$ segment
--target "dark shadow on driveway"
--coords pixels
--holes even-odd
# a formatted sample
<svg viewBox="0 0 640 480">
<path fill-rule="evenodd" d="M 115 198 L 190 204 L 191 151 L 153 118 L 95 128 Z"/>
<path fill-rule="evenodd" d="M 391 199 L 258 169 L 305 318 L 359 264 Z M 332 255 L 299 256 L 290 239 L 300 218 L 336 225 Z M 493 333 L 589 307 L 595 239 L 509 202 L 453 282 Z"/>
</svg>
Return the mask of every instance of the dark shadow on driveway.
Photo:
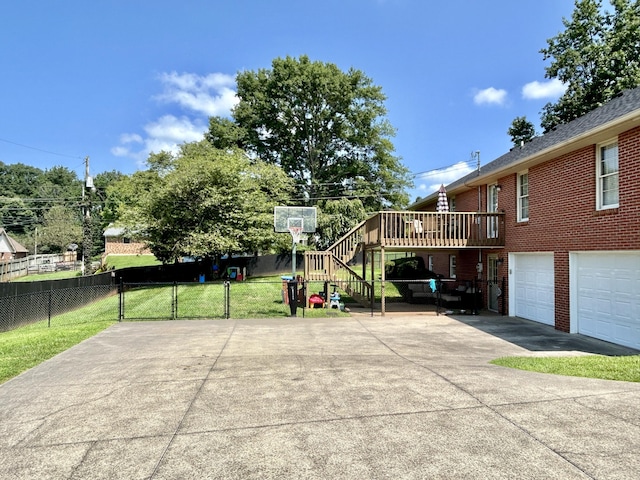
<svg viewBox="0 0 640 480">
<path fill-rule="evenodd" d="M 467 315 L 449 315 L 464 324 L 465 324 L 531 351 L 575 351 L 587 353 L 614 356 L 639 355 L 640 351 L 578 334 L 570 334 L 557 330 L 553 327 L 517 317 L 510 317 L 493 314 L 482 314 L 477 316 Z"/>
</svg>

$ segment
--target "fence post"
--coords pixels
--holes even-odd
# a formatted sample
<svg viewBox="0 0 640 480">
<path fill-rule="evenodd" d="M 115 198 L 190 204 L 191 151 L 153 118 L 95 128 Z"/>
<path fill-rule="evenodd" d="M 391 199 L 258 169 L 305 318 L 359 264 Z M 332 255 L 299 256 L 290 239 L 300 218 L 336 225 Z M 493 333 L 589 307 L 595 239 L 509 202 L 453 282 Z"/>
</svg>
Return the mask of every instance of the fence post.
<svg viewBox="0 0 640 480">
<path fill-rule="evenodd" d="M 229 319 L 230 317 L 230 283 L 229 281 L 225 281 L 223 285 L 224 285 L 224 313 L 225 319 Z"/>
<path fill-rule="evenodd" d="M 172 320 L 176 320 L 177 318 L 178 296 L 177 281 L 174 281 L 172 288 Z"/>
<path fill-rule="evenodd" d="M 375 316 L 374 315 L 375 303 L 375 280 L 372 279 L 371 282 L 370 300 L 371 310 L 371 317 Z"/>
<path fill-rule="evenodd" d="M 121 322 L 124 318 L 124 288 L 123 279 L 124 278 L 120 277 L 119 282 L 119 314 L 118 321 Z"/>
<path fill-rule="evenodd" d="M 52 289 L 49 290 L 48 301 L 48 327 L 52 326 L 51 325 L 51 321 L 52 301 Z"/>
</svg>

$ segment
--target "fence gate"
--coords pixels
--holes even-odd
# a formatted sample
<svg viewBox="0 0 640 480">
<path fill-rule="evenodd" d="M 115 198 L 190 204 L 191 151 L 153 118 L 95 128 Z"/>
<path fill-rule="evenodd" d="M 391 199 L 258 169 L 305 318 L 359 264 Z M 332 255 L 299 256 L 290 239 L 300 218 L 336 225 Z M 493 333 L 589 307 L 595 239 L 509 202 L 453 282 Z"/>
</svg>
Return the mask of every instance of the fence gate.
<svg viewBox="0 0 640 480">
<path fill-rule="evenodd" d="M 166 320 L 206 318 L 210 319 L 229 318 L 229 282 L 217 283 L 175 283 L 121 283 L 119 290 L 119 320 Z"/>
</svg>

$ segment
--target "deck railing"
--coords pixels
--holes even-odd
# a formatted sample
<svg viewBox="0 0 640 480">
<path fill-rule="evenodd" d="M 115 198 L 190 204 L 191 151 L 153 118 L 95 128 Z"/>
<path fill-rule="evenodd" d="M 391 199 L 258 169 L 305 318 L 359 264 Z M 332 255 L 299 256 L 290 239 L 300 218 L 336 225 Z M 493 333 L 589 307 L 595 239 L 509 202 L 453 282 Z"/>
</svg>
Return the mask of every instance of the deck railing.
<svg viewBox="0 0 640 480">
<path fill-rule="evenodd" d="M 386 211 L 379 212 L 366 220 L 364 228 L 364 242 L 366 246 L 421 248 L 499 247 L 505 245 L 504 228 L 504 213 L 476 212 L 424 212 Z"/>
<path fill-rule="evenodd" d="M 326 251 L 331 253 L 341 261 L 347 263 L 353 259 L 360 250 L 364 235 L 364 226 L 367 221 L 362 221 L 354 227 L 342 237 L 329 247 Z"/>
<path fill-rule="evenodd" d="M 330 282 L 338 286 L 362 305 L 370 306 L 372 291 L 371 284 L 365 280 L 351 269 L 347 264 L 339 259 L 332 253 L 327 251 L 323 252 L 305 252 L 305 280 L 312 281 L 323 281 Z"/>
</svg>

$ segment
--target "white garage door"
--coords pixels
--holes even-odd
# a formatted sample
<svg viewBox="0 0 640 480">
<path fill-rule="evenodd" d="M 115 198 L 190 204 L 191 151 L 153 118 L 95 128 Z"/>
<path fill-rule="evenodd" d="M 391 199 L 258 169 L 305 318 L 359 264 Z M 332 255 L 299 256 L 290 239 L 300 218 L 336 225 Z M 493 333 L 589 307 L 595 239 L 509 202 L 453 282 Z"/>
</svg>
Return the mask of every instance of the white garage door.
<svg viewBox="0 0 640 480">
<path fill-rule="evenodd" d="M 571 326 L 576 326 L 579 333 L 633 348 L 640 349 L 640 252 L 601 252 L 575 253 L 570 256 L 571 267 L 570 271 L 571 297 Z"/>
<path fill-rule="evenodd" d="M 555 325 L 554 286 L 554 258 L 552 253 L 537 253 L 535 254 L 513 254 L 509 261 L 512 266 L 511 284 L 513 288 L 512 303 L 509 310 L 513 312 L 515 316 L 536 321 L 550 325 Z"/>
</svg>

